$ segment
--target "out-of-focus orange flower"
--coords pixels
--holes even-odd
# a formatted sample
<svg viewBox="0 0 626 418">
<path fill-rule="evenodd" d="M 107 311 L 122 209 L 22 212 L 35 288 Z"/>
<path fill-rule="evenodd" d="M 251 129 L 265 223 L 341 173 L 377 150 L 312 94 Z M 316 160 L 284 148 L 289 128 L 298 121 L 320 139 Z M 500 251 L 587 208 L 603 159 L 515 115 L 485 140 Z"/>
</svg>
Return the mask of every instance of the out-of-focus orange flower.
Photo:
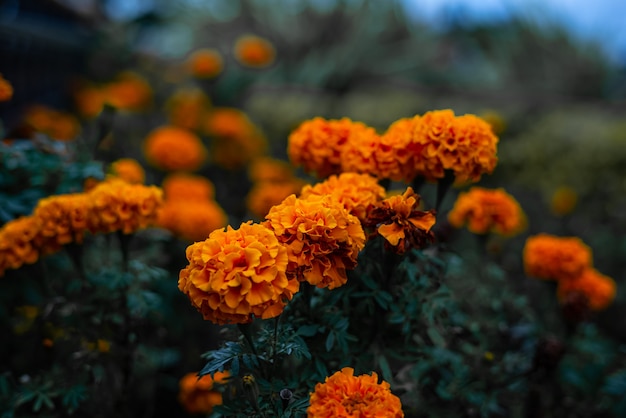
<svg viewBox="0 0 626 418">
<path fill-rule="evenodd" d="M 301 198 L 307 198 L 312 195 L 318 195 L 320 196 L 329 195 L 341 202 L 346 209 L 362 221 L 367 218 L 368 210 L 374 205 L 385 198 L 385 189 L 379 185 L 377 179 L 366 174 L 348 173 L 343 173 L 338 176 L 332 175 L 326 180 L 317 184 L 304 186 L 301 193 Z"/>
<path fill-rule="evenodd" d="M 460 228 L 467 224 L 468 229 L 475 234 L 485 234 L 491 232 L 506 236 L 510 236 L 520 233 L 526 226 L 526 217 L 517 200 L 503 189 L 489 189 L 474 187 L 467 192 L 460 193 L 452 209 L 448 214 L 448 220 L 453 227 Z"/>
<path fill-rule="evenodd" d="M 281 314 L 286 304 L 300 288 L 297 280 L 287 278 L 286 271 L 288 260 L 287 250 L 278 240 L 272 231 L 267 226 L 249 223 L 242 223 L 240 228 L 236 230 L 229 226 L 224 230 L 214 230 L 207 240 L 190 245 L 186 252 L 189 265 L 180 271 L 178 288 L 189 297 L 192 303 L 202 314 L 205 319 L 217 324 L 236 323 L 249 323 L 256 317 L 265 319 L 274 317 Z"/>
<path fill-rule="evenodd" d="M 365 235 L 358 218 L 350 214 L 341 203 L 329 196 L 312 195 L 306 199 L 298 199 L 295 195 L 291 195 L 282 202 L 272 208 L 266 217 L 268 226 L 272 229 L 282 244 L 286 247 L 289 260 L 287 271 L 288 275 L 321 288 L 327 287 L 331 289 L 341 286 L 347 282 L 346 270 L 356 268 L 358 253 L 365 245 Z"/>
<path fill-rule="evenodd" d="M 226 107 L 217 107 L 212 109 L 205 119 L 204 124 L 204 131 L 211 136 L 229 138 L 250 136 L 255 131 L 255 126 L 245 113 L 238 109 Z"/>
<path fill-rule="evenodd" d="M 238 38 L 235 43 L 234 50 L 235 57 L 239 63 L 247 67 L 260 68 L 266 67 L 272 64 L 275 58 L 276 52 L 274 46 L 267 40 L 254 35 L 245 35 Z"/>
<path fill-rule="evenodd" d="M 145 180 L 145 172 L 142 166 L 135 159 L 129 158 L 125 158 L 112 162 L 109 168 L 111 175 L 132 184 L 143 184 Z"/>
<path fill-rule="evenodd" d="M 214 199 L 215 193 L 215 189 L 213 183 L 205 177 L 186 173 L 172 173 L 163 180 L 162 187 L 165 197 L 169 201 L 180 201 L 184 202 L 193 201 L 205 201 Z"/>
<path fill-rule="evenodd" d="M 247 195 L 246 202 L 248 210 L 257 218 L 262 219 L 267 215 L 271 207 L 281 203 L 285 198 L 292 194 L 298 194 L 302 188 L 306 184 L 303 180 L 295 178 L 279 182 L 269 181 L 262 181 L 255 184 Z"/>
<path fill-rule="evenodd" d="M 144 142 L 144 153 L 149 162 L 158 168 L 169 171 L 194 171 L 201 167 L 207 157 L 207 151 L 200 138 L 191 132 L 184 129 L 173 126 L 162 126 L 152 131 L 146 138 Z"/>
<path fill-rule="evenodd" d="M 400 399 L 391 392 L 389 383 L 383 381 L 378 384 L 378 375 L 374 372 L 370 375 L 354 376 L 354 369 L 346 367 L 326 379 L 324 383 L 317 383 L 314 391 L 310 396 L 310 405 L 307 410 L 307 418 L 328 418 L 373 417 L 400 418 L 404 416 Z"/>
<path fill-rule="evenodd" d="M 114 107 L 121 110 L 138 111 L 146 109 L 152 103 L 152 89 L 146 79 L 134 72 L 130 71 L 126 71 L 119 74 L 116 80 L 104 86 L 103 91 L 105 102 Z"/>
<path fill-rule="evenodd" d="M 171 125 L 190 130 L 195 130 L 199 128 L 203 119 L 207 113 L 210 106 L 210 100 L 202 90 L 198 89 L 180 89 L 173 94 L 168 100 L 166 104 L 166 108 L 169 122 Z"/>
<path fill-rule="evenodd" d="M 560 280 L 557 289 L 557 295 L 560 301 L 564 301 L 570 293 L 579 293 L 585 296 L 588 301 L 590 310 L 601 310 L 606 308 L 614 300 L 616 292 L 616 285 L 614 279 L 602 274 L 593 268 L 587 268 L 576 278 L 569 280 Z"/>
<path fill-rule="evenodd" d="M 211 200 L 193 201 L 195 200 L 175 200 L 167 199 L 165 203 L 159 212 L 157 223 L 158 226 L 169 230 L 174 234 L 185 240 L 193 242 L 206 240 L 211 232 L 219 228 L 225 227 L 228 221 L 227 215 L 224 211 L 215 201 Z"/>
<path fill-rule="evenodd" d="M 408 187 L 404 194 L 389 197 L 378 204 L 370 210 L 367 218 L 364 223 L 367 227 L 376 229 L 376 233 L 384 237 L 387 247 L 400 254 L 412 248 L 423 248 L 435 239 L 431 229 L 436 222 L 435 212 L 431 210 L 425 211 L 419 210 L 420 196 L 414 193 L 412 188 Z"/>
<path fill-rule="evenodd" d="M 413 180 L 417 174 L 415 160 L 418 154 L 419 147 L 412 141 L 415 125 L 420 121 L 420 116 L 418 115 L 411 118 L 406 118 L 400 119 L 393 123 L 380 138 L 377 149 L 375 151 L 375 157 L 377 170 L 376 175 L 381 178 L 387 178 L 396 181 L 403 180 L 409 182 Z"/>
<path fill-rule="evenodd" d="M 7 101 L 11 99 L 13 95 L 13 88 L 9 81 L 7 80 L 0 73 L 0 102 L 5 101 Z"/>
<path fill-rule="evenodd" d="M 575 190 L 569 187 L 559 187 L 553 194 L 551 198 L 550 204 L 550 208 L 553 214 L 559 216 L 563 216 L 568 214 L 572 212 L 576 206 L 578 200 L 578 196 Z"/>
<path fill-rule="evenodd" d="M 318 117 L 311 120 L 307 120 L 291 133 L 288 139 L 288 154 L 292 163 L 297 166 L 303 166 L 307 172 L 315 172 L 319 179 L 343 172 L 343 152 L 349 142 L 360 143 L 360 137 L 365 136 L 370 139 L 375 133 L 373 129 L 360 122 L 354 122 L 347 118 L 336 120 L 328 120 Z"/>
<path fill-rule="evenodd" d="M 223 69 L 223 60 L 221 54 L 216 49 L 206 48 L 202 48 L 191 53 L 186 62 L 186 66 L 189 73 L 196 78 L 213 78 L 219 75 Z"/>
<path fill-rule="evenodd" d="M 25 264 L 31 264 L 36 262 L 39 257 L 39 252 L 38 247 L 35 241 L 41 228 L 40 222 L 36 217 L 29 216 L 27 217 L 21 217 L 14 220 L 10 221 L 0 228 L 0 276 L 3 275 L 6 269 L 16 269 Z"/>
<path fill-rule="evenodd" d="M 88 230 L 88 221 L 92 213 L 91 202 L 87 194 L 81 193 L 74 194 L 56 195 L 41 199 L 33 211 L 33 215 L 41 225 L 37 239 L 41 248 L 42 253 L 48 253 L 58 251 L 61 246 L 74 242 L 78 243 L 82 243 L 85 232 Z"/>
<path fill-rule="evenodd" d="M 423 176 L 429 181 L 435 181 L 444 177 L 446 170 L 454 172 L 456 184 L 461 184 L 478 181 L 483 173 L 491 173 L 497 164 L 497 147 L 498 139 L 487 122 L 473 115 L 455 116 L 451 110 L 429 111 L 422 116 L 416 124 L 413 133 L 413 141 L 417 148 L 419 153 L 416 157 L 416 174 Z"/>
<path fill-rule="evenodd" d="M 278 182 L 291 181 L 294 176 L 294 171 L 292 166 L 288 162 L 268 157 L 262 157 L 253 160 L 249 168 L 248 172 L 250 180 L 256 183 L 261 182 Z"/>
<path fill-rule="evenodd" d="M 101 88 L 93 85 L 87 85 L 79 87 L 74 93 L 74 99 L 78 113 L 83 117 L 88 118 L 92 118 L 97 116 L 101 112 L 106 99 L 106 96 Z"/>
<path fill-rule="evenodd" d="M 34 130 L 45 134 L 56 140 L 65 141 L 73 140 L 77 136 L 80 131 L 80 126 L 77 119 L 72 115 L 68 113 L 54 110 L 42 105 L 36 105 L 28 109 L 24 117 L 24 122 Z"/>
<path fill-rule="evenodd" d="M 210 414 L 214 406 L 222 404 L 222 396 L 220 392 L 214 389 L 214 384 L 223 384 L 230 376 L 230 372 L 216 372 L 212 378 L 210 375 L 205 375 L 199 378 L 196 373 L 189 373 L 182 377 L 179 383 L 179 391 L 178 400 L 188 413 L 193 414 Z"/>
<path fill-rule="evenodd" d="M 92 209 L 88 223 L 91 233 L 108 233 L 116 231 L 120 231 L 125 234 L 129 234 L 146 227 L 154 225 L 157 219 L 158 211 L 163 203 L 162 190 L 154 186 L 146 186 L 138 184 L 130 184 L 122 180 L 112 179 L 99 184 L 87 194 L 92 204 Z"/>
<path fill-rule="evenodd" d="M 549 280 L 561 280 L 574 279 L 580 276 L 584 271 L 592 266 L 592 253 L 590 248 L 586 245 L 578 237 L 559 237 L 547 234 L 539 234 L 528 238 L 523 251 L 523 257 L 526 274 L 532 277 Z"/>
</svg>

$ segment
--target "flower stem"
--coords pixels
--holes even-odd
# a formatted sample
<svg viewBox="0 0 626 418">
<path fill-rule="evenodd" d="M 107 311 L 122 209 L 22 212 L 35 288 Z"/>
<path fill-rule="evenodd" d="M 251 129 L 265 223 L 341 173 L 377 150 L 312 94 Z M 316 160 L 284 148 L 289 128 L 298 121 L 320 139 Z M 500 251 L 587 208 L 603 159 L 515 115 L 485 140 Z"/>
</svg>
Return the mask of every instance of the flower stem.
<svg viewBox="0 0 626 418">
<path fill-rule="evenodd" d="M 238 327 L 243 336 L 250 348 L 253 354 L 258 357 L 258 354 L 254 344 L 251 337 L 251 323 L 245 323 L 243 324 L 237 324 Z"/>
<path fill-rule="evenodd" d="M 439 180 L 437 188 L 436 201 L 435 209 L 438 213 L 442 202 L 447 192 L 450 188 L 454 182 L 455 178 L 454 172 L 450 170 L 446 170 L 443 178 Z"/>
</svg>

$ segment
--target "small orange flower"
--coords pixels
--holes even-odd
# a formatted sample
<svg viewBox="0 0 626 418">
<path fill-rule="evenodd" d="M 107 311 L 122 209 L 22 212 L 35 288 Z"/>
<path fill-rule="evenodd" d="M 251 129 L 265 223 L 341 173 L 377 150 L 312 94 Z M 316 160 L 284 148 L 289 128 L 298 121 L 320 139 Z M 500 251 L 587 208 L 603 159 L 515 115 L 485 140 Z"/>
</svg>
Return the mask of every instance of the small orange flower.
<svg viewBox="0 0 626 418">
<path fill-rule="evenodd" d="M 378 204 L 369 212 L 368 217 L 364 224 L 368 227 L 376 229 L 376 233 L 385 238 L 387 247 L 391 246 L 394 251 L 401 254 L 412 248 L 422 248 L 435 239 L 431 229 L 436 222 L 435 212 L 431 210 L 427 211 L 419 211 L 420 196 L 414 193 L 412 188 L 408 187 L 404 194 L 389 197 Z"/>
<path fill-rule="evenodd" d="M 259 182 L 278 182 L 291 181 L 294 176 L 294 172 L 293 168 L 289 163 L 285 161 L 267 157 L 262 157 L 254 160 L 250 166 L 248 172 L 250 180 L 256 183 Z"/>
<path fill-rule="evenodd" d="M 177 236 L 185 240 L 193 242 L 205 240 L 212 231 L 226 226 L 228 221 L 227 215 L 224 211 L 215 201 L 211 200 L 196 201 L 190 200 L 170 200 L 168 199 L 160 210 L 156 224 L 161 227 L 167 229 Z"/>
<path fill-rule="evenodd" d="M 294 177 L 293 179 L 279 182 L 269 181 L 264 181 L 256 183 L 249 192 L 246 199 L 246 204 L 249 211 L 257 218 L 262 219 L 266 216 L 272 207 L 281 203 L 284 199 L 290 195 L 299 193 L 302 188 L 306 183 L 302 180 Z"/>
<path fill-rule="evenodd" d="M 276 52 L 274 46 L 267 40 L 254 35 L 245 35 L 237 39 L 234 48 L 234 53 L 235 57 L 239 63 L 245 66 L 256 68 L 261 68 L 266 67 L 272 64 L 275 58 Z"/>
<path fill-rule="evenodd" d="M 582 272 L 580 276 L 570 280 L 560 280 L 558 285 L 557 294 L 560 301 L 565 300 L 570 293 L 579 293 L 584 295 L 589 303 L 589 308 L 593 310 L 601 310 L 606 308 L 614 300 L 616 292 L 616 285 L 613 279 L 600 273 L 596 269 L 588 268 Z"/>
<path fill-rule="evenodd" d="M 207 158 L 207 151 L 200 138 L 191 132 L 184 129 L 173 126 L 163 126 L 152 131 L 146 138 L 144 144 L 144 150 L 146 157 L 150 163 L 161 169 L 168 171 L 182 170 L 187 171 L 194 171 L 201 167 Z"/>
<path fill-rule="evenodd" d="M 379 185 L 377 179 L 366 174 L 348 173 L 343 173 L 338 176 L 332 175 L 325 181 L 312 186 L 310 185 L 302 187 L 301 198 L 306 198 L 312 195 L 329 195 L 341 202 L 346 209 L 362 221 L 366 219 L 368 211 L 372 206 L 385 198 L 385 189 Z"/>
<path fill-rule="evenodd" d="M 13 95 L 13 88 L 9 81 L 4 78 L 3 77 L 1 73 L 0 76 L 0 102 L 5 101 L 7 101 L 11 99 Z"/>
<path fill-rule="evenodd" d="M 25 123 L 36 131 L 43 133 L 56 140 L 65 141 L 73 140 L 77 136 L 80 131 L 80 127 L 77 119 L 72 115 L 68 113 L 54 110 L 45 106 L 37 105 L 28 109 L 24 117 Z"/>
<path fill-rule="evenodd" d="M 528 238 L 525 245 L 523 252 L 524 265 L 527 275 L 541 279 L 554 280 L 573 279 L 580 276 L 585 270 L 591 267 L 592 263 L 592 253 L 590 248 L 586 245 L 578 237 L 561 237 L 545 234 L 539 234 Z"/>
<path fill-rule="evenodd" d="M 163 180 L 162 187 L 165 197 L 169 201 L 179 201 L 183 202 L 194 201 L 206 201 L 214 199 L 215 195 L 215 188 L 212 182 L 205 177 L 186 173 L 172 173 Z"/>
<path fill-rule="evenodd" d="M 192 303 L 202 314 L 205 319 L 217 324 L 238 323 L 249 323 L 256 317 L 265 319 L 274 317 L 281 314 L 286 304 L 300 288 L 297 280 L 287 278 L 286 271 L 288 260 L 287 250 L 278 240 L 272 231 L 265 226 L 249 223 L 242 223 L 238 231 L 229 226 L 224 230 L 214 230 L 205 241 L 194 243 L 188 247 L 186 253 L 189 265 L 180 271 L 178 288 L 189 297 Z"/>
<path fill-rule="evenodd" d="M 361 143 L 360 137 L 365 136 L 370 139 L 375 133 L 373 129 L 360 122 L 354 122 L 347 118 L 336 120 L 328 120 L 318 117 L 304 122 L 295 130 L 291 133 L 288 139 L 288 154 L 292 163 L 297 166 L 302 165 L 307 172 L 314 172 L 321 179 L 333 174 L 340 174 L 343 170 L 343 154 L 348 142 Z"/>
<path fill-rule="evenodd" d="M 559 216 L 563 216 L 568 214 L 572 212 L 576 206 L 578 200 L 578 196 L 575 190 L 569 187 L 561 187 L 556 190 L 552 196 L 550 203 L 550 208 L 553 214 Z"/>
<path fill-rule="evenodd" d="M 0 276 L 3 275 L 6 269 L 16 269 L 20 267 L 24 264 L 31 264 L 36 262 L 39 257 L 39 251 L 38 246 L 35 240 L 39 234 L 41 226 L 40 222 L 36 217 L 29 216 L 27 217 L 21 217 L 14 220 L 10 221 L 0 228 Z"/>
<path fill-rule="evenodd" d="M 223 60 L 221 55 L 216 49 L 204 48 L 195 51 L 188 57 L 186 64 L 188 72 L 193 76 L 199 78 L 214 78 L 222 72 L 223 66 Z"/>
<path fill-rule="evenodd" d="M 101 88 L 90 85 L 85 85 L 76 90 L 73 95 L 77 110 L 80 116 L 87 118 L 94 118 L 101 112 L 106 99 L 105 94 Z"/>
<path fill-rule="evenodd" d="M 310 405 L 307 410 L 307 418 L 348 418 L 352 417 L 371 418 L 379 417 L 394 418 L 400 418 L 404 416 L 400 399 L 391 392 L 389 383 L 383 381 L 378 384 L 378 375 L 374 372 L 370 375 L 354 376 L 354 369 L 346 367 L 326 379 L 324 383 L 317 383 L 314 391 L 310 396 Z"/>
<path fill-rule="evenodd" d="M 377 176 L 381 178 L 387 178 L 395 181 L 399 181 L 403 180 L 409 182 L 413 180 L 417 175 L 415 158 L 418 154 L 418 147 L 412 140 L 414 127 L 420 121 L 420 116 L 415 116 L 412 118 L 406 118 L 398 120 L 392 124 L 380 138 L 377 149 L 375 151 L 375 157 L 377 169 Z"/>
<path fill-rule="evenodd" d="M 103 89 L 104 98 L 106 103 L 120 110 L 138 111 L 146 109 L 152 103 L 152 89 L 146 79 L 134 72 L 130 71 L 126 71 L 119 74 L 116 80 L 107 84 Z"/>
<path fill-rule="evenodd" d="M 210 106 L 210 100 L 202 90 L 198 89 L 180 89 L 173 94 L 167 101 L 165 106 L 168 116 L 168 120 L 171 125 L 190 130 L 194 130 L 198 129 Z"/>
<path fill-rule="evenodd" d="M 272 208 L 266 217 L 268 226 L 272 229 L 282 244 L 286 247 L 289 261 L 287 268 L 288 275 L 321 288 L 326 287 L 331 289 L 344 285 L 347 280 L 346 270 L 356 268 L 358 253 L 365 245 L 365 236 L 359 220 L 345 209 L 342 204 L 329 196 L 312 195 L 306 199 L 297 199 L 295 195 L 291 195 L 282 202 Z"/>
<path fill-rule="evenodd" d="M 179 383 L 179 391 L 178 400 L 189 414 L 210 414 L 214 406 L 222 404 L 222 396 L 220 392 L 214 389 L 215 384 L 223 384 L 230 376 L 230 372 L 216 372 L 212 378 L 210 375 L 205 375 L 199 378 L 196 373 L 189 373 L 182 377 Z"/>
<path fill-rule="evenodd" d="M 37 240 L 40 241 L 41 251 L 46 253 L 58 251 L 62 245 L 68 244 L 73 242 L 82 243 L 84 235 L 88 228 L 88 221 L 92 212 L 92 207 L 88 195 L 81 193 L 76 194 L 54 195 L 40 200 L 34 210 L 33 215 L 41 225 Z"/>
<path fill-rule="evenodd" d="M 143 168 L 135 159 L 127 158 L 123 158 L 111 163 L 109 170 L 112 176 L 119 178 L 131 184 L 143 184 L 145 180 L 145 172 Z"/>
<path fill-rule="evenodd" d="M 522 231 L 526 225 L 526 218 L 517 200 L 502 189 L 489 189 L 474 187 L 467 192 L 460 193 L 452 209 L 448 215 L 448 220 L 453 227 L 460 228 L 466 224 L 469 230 L 476 234 L 485 234 L 491 232 L 506 236 L 512 236 Z"/>
</svg>

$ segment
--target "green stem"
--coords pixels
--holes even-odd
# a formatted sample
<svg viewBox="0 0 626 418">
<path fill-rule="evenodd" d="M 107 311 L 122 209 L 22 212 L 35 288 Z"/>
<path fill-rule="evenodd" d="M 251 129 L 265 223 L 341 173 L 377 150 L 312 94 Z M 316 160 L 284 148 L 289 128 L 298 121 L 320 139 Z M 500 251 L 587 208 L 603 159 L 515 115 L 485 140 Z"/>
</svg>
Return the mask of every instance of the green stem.
<svg viewBox="0 0 626 418">
<path fill-rule="evenodd" d="M 278 334 L 278 327 L 281 316 L 282 315 L 278 315 L 275 319 L 274 324 L 274 328 L 272 346 L 272 361 L 270 373 L 270 380 L 272 380 L 274 375 L 275 370 L 276 358 L 276 350 Z"/>
<path fill-rule="evenodd" d="M 128 272 L 129 264 L 129 253 L 130 243 L 132 238 L 132 234 L 125 234 L 121 231 L 117 231 L 118 238 L 120 242 L 120 246 L 122 258 L 122 267 L 124 272 Z"/>
<path fill-rule="evenodd" d="M 243 324 L 237 324 L 238 327 L 243 336 L 250 348 L 253 354 L 258 357 L 258 354 L 253 342 L 251 335 L 251 327 L 252 323 L 247 323 Z"/>
<path fill-rule="evenodd" d="M 447 192 L 450 188 L 454 182 L 455 178 L 454 172 L 450 170 L 446 170 L 443 178 L 439 180 L 437 188 L 436 201 L 435 210 L 438 212 L 445 196 Z"/>
</svg>

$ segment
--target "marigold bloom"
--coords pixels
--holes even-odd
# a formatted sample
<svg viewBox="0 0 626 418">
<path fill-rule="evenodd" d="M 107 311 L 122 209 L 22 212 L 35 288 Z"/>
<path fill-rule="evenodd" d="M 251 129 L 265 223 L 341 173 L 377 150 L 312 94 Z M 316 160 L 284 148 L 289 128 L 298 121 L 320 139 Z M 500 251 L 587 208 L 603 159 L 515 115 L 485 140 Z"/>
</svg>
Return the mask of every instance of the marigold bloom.
<svg viewBox="0 0 626 418">
<path fill-rule="evenodd" d="M 292 194 L 298 194 L 306 182 L 300 179 L 294 178 L 288 181 L 275 182 L 271 181 L 264 181 L 256 183 L 249 192 L 246 198 L 246 204 L 249 211 L 257 218 L 262 219 L 266 216 L 272 207 L 281 203 L 287 197 Z"/>
<path fill-rule="evenodd" d="M 126 71 L 119 74 L 116 80 L 107 84 L 102 90 L 106 103 L 118 109 L 123 110 L 136 111 L 143 110 L 151 104 L 152 100 L 152 89 L 147 80 L 140 75 L 131 71 Z"/>
<path fill-rule="evenodd" d="M 238 38 L 235 43 L 234 50 L 235 57 L 239 63 L 245 66 L 256 68 L 261 68 L 266 67 L 272 64 L 275 58 L 276 52 L 274 46 L 267 40 L 254 35 L 245 35 Z"/>
<path fill-rule="evenodd" d="M 344 172 L 351 172 L 378 175 L 378 170 L 376 162 L 376 154 L 380 145 L 380 137 L 372 127 L 365 127 L 365 129 L 356 129 L 344 146 L 341 153 L 341 170 Z"/>
<path fill-rule="evenodd" d="M 249 177 L 252 182 L 278 182 L 291 181 L 294 177 L 294 171 L 292 166 L 287 162 L 282 160 L 266 157 L 263 157 L 253 160 L 248 170 Z"/>
<path fill-rule="evenodd" d="M 418 147 L 412 140 L 414 127 L 420 121 L 420 116 L 416 116 L 412 118 L 405 118 L 395 121 L 380 138 L 374 155 L 376 162 L 377 170 L 376 175 L 381 178 L 387 178 L 395 181 L 399 181 L 403 180 L 409 182 L 413 180 L 417 175 L 415 158 L 418 154 Z"/>
<path fill-rule="evenodd" d="M 89 192 L 88 196 L 92 203 L 92 209 L 89 220 L 89 228 L 92 233 L 100 232 L 105 233 L 120 231 L 125 234 L 129 234 L 152 225 L 156 222 L 158 211 L 163 203 L 162 190 L 154 186 L 147 186 L 136 184 L 130 184 L 124 181 L 116 179 L 111 180 L 100 183 Z"/>
<path fill-rule="evenodd" d="M 222 404 L 222 396 L 220 392 L 214 389 L 214 383 L 223 384 L 230 376 L 230 372 L 216 372 L 212 378 L 210 375 L 205 375 L 199 378 L 196 373 L 189 373 L 182 377 L 179 383 L 179 391 L 178 400 L 189 414 L 210 414 L 214 406 Z"/>
<path fill-rule="evenodd" d="M 559 187 L 554 193 L 551 198 L 550 204 L 550 208 L 552 213 L 558 216 L 563 216 L 568 214 L 572 212 L 576 206 L 578 200 L 578 196 L 575 190 L 569 187 Z"/>
<path fill-rule="evenodd" d="M 37 239 L 43 253 L 58 251 L 62 245 L 65 245 L 73 242 L 82 243 L 84 234 L 88 229 L 88 221 L 92 213 L 92 209 L 91 202 L 87 194 L 79 193 L 74 194 L 55 195 L 40 200 L 34 210 L 33 215 L 38 221 L 40 225 L 39 233 Z"/>
<path fill-rule="evenodd" d="M 545 234 L 539 234 L 528 238 L 525 245 L 523 252 L 524 265 L 527 275 L 541 279 L 552 280 L 573 279 L 581 275 L 583 271 L 591 267 L 592 263 L 592 253 L 590 248 L 586 245 L 578 237 L 561 237 Z"/>
<path fill-rule="evenodd" d="M 377 233 L 385 238 L 387 247 L 391 246 L 395 252 L 401 254 L 412 248 L 422 248 L 435 239 L 431 229 L 436 222 L 435 212 L 431 210 L 427 211 L 419 211 L 420 196 L 414 193 L 412 188 L 408 187 L 404 194 L 389 197 L 378 204 L 370 211 L 364 225 L 371 228 L 375 228 Z"/>
<path fill-rule="evenodd" d="M 101 88 L 94 86 L 89 85 L 78 88 L 73 95 L 77 111 L 81 117 L 92 118 L 97 116 L 101 112 L 106 99 L 106 95 Z"/>
<path fill-rule="evenodd" d="M 265 226 L 249 222 L 241 224 L 240 228 L 236 230 L 229 226 L 224 230 L 214 230 L 205 241 L 194 243 L 188 247 L 186 253 L 189 265 L 180 271 L 178 288 L 189 297 L 192 303 L 202 314 L 205 319 L 217 324 L 238 323 L 250 323 L 255 316 L 265 319 L 275 317 L 282 312 L 286 304 L 300 288 L 297 280 L 287 278 L 286 271 L 288 260 L 287 250 L 278 240 L 272 231 Z"/>
<path fill-rule="evenodd" d="M 429 111 L 420 118 L 413 131 L 413 141 L 420 152 L 416 157 L 416 172 L 430 181 L 435 181 L 444 177 L 446 170 L 451 170 L 455 175 L 457 184 L 478 181 L 483 173 L 491 173 L 495 167 L 497 160 L 496 156 L 498 139 L 487 122 L 473 115 L 467 115 L 455 117 L 451 110 Z"/>
<path fill-rule="evenodd" d="M 146 138 L 144 142 L 144 152 L 149 162 L 158 168 L 169 171 L 183 170 L 184 171 L 194 171 L 201 167 L 207 157 L 207 151 L 200 138 L 191 132 L 184 129 L 173 126 L 162 126 L 152 131 Z"/>
<path fill-rule="evenodd" d="M 10 221 L 0 228 L 0 275 L 1 277 L 6 269 L 16 269 L 25 264 L 31 264 L 36 262 L 39 257 L 39 253 L 38 246 L 35 240 L 39 233 L 41 226 L 40 222 L 36 217 L 29 216 L 27 217 L 21 217 L 14 220 Z"/>
<path fill-rule="evenodd" d="M 346 367 L 326 379 L 324 383 L 317 383 L 314 391 L 310 396 L 310 405 L 307 410 L 307 418 L 348 418 L 352 417 L 369 418 L 381 417 L 392 418 L 400 418 L 404 416 L 400 399 L 391 392 L 389 383 L 383 381 L 379 384 L 377 374 L 367 375 L 354 376 L 354 369 Z"/>
<path fill-rule="evenodd" d="M 11 99 L 13 95 L 13 88 L 9 81 L 4 78 L 3 77 L 1 73 L 0 76 L 0 102 L 5 101 L 7 101 Z"/>
<path fill-rule="evenodd" d="M 194 201 L 178 200 L 170 200 L 168 199 L 160 210 L 156 224 L 161 227 L 169 230 L 175 235 L 185 240 L 193 242 L 204 240 L 208 237 L 210 233 L 216 229 L 225 227 L 228 221 L 228 217 L 222 208 L 213 200 Z"/>
<path fill-rule="evenodd" d="M 287 271 L 290 277 L 295 277 L 301 281 L 305 281 L 320 288 L 327 287 L 331 289 L 341 286 L 347 282 L 346 270 L 356 268 L 358 252 L 363 249 L 365 242 L 364 232 L 358 219 L 347 211 L 341 203 L 329 196 L 312 195 L 306 199 L 298 199 L 295 195 L 291 195 L 282 202 L 272 208 L 266 217 L 268 226 L 272 229 L 282 244 L 286 246 L 289 260 Z"/>
<path fill-rule="evenodd" d="M 517 200 L 503 189 L 487 189 L 473 186 L 469 191 L 460 193 L 452 209 L 448 214 L 448 220 L 453 227 L 460 228 L 466 224 L 471 233 L 484 234 L 491 232 L 506 236 L 512 236 L 522 231 L 526 225 L 526 218 Z"/>
<path fill-rule="evenodd" d="M 361 136 L 366 136 L 365 142 L 374 135 L 373 129 L 360 122 L 354 122 L 347 118 L 336 120 L 328 120 L 318 117 L 304 122 L 289 135 L 288 142 L 288 154 L 292 163 L 297 166 L 302 165 L 307 172 L 315 172 L 319 179 L 343 172 L 343 154 L 348 142 L 361 143 Z"/>
<path fill-rule="evenodd" d="M 132 184 L 143 184 L 145 180 L 145 172 L 143 168 L 135 159 L 129 158 L 123 158 L 111 163 L 109 170 L 112 175 L 125 181 Z"/>
<path fill-rule="evenodd" d="M 333 175 L 323 182 L 313 185 L 303 186 L 301 194 L 301 198 L 306 198 L 312 195 L 318 195 L 320 196 L 329 195 L 341 202 L 346 209 L 362 221 L 366 219 L 368 211 L 372 206 L 385 198 L 385 189 L 379 185 L 377 179 L 366 174 L 348 173 L 343 173 L 338 176 Z"/>
<path fill-rule="evenodd" d="M 570 280 L 560 280 L 557 289 L 557 297 L 562 301 L 571 293 L 576 292 L 584 295 L 587 299 L 589 303 L 589 308 L 593 310 L 600 310 L 604 309 L 614 300 L 616 293 L 616 282 L 611 278 L 602 274 L 593 268 L 587 268 L 582 272 L 580 276 Z"/>
<path fill-rule="evenodd" d="M 169 201 L 181 201 L 185 202 L 192 201 L 206 201 L 214 199 L 215 195 L 215 188 L 212 182 L 205 177 L 186 173 L 171 173 L 163 180 L 162 187 L 165 197 Z"/>
<path fill-rule="evenodd" d="M 181 89 L 175 92 L 167 101 L 165 106 L 170 124 L 182 128 L 190 130 L 195 130 L 199 128 L 203 119 L 210 108 L 210 100 L 206 94 L 200 89 L 195 88 L 193 89 Z"/>
<path fill-rule="evenodd" d="M 43 133 L 54 139 L 62 141 L 68 141 L 74 139 L 80 131 L 80 127 L 77 119 L 72 115 L 68 113 L 51 109 L 45 106 L 37 105 L 27 109 L 24 119 L 26 124 L 36 131 Z"/>
<path fill-rule="evenodd" d="M 186 62 L 186 66 L 189 73 L 193 76 L 199 78 L 214 78 L 222 72 L 223 68 L 223 60 L 221 54 L 216 49 L 206 48 L 202 48 L 191 53 Z"/>
</svg>

